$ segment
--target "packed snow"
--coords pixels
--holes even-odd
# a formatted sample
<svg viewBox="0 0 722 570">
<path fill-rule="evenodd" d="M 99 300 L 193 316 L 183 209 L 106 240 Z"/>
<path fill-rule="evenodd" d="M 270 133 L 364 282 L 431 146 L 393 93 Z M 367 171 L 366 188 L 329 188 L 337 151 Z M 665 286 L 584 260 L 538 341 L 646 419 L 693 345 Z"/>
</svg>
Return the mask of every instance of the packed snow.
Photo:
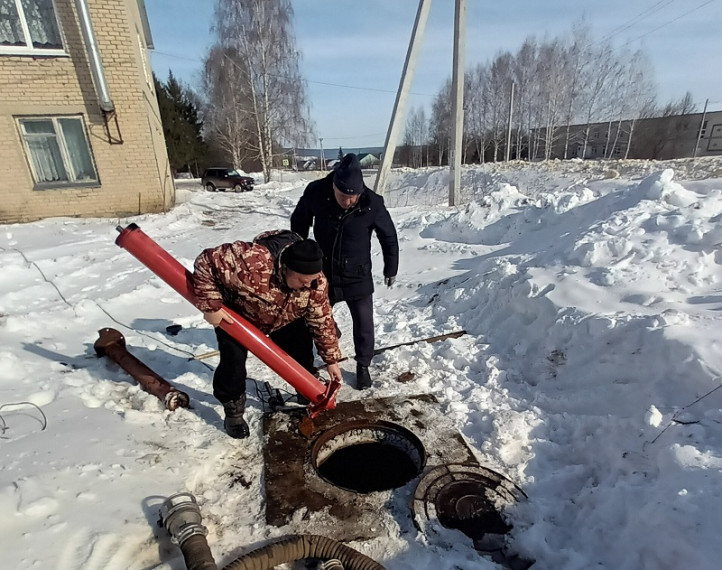
<svg viewBox="0 0 722 570">
<path fill-rule="evenodd" d="M 337 401 L 433 393 L 441 410 L 473 449 L 480 463 L 509 477 L 529 498 L 509 508 L 509 549 L 541 569 L 718 569 L 722 555 L 718 525 L 722 504 L 722 264 L 722 158 L 661 162 L 652 161 L 515 163 L 464 167 L 462 174 L 462 206 L 448 207 L 448 169 L 393 170 L 385 198 L 400 235 L 401 269 L 394 288 L 383 287 L 380 249 L 374 245 L 377 346 L 381 347 L 464 329 L 465 336 L 433 343 L 416 343 L 379 354 L 372 365 L 374 387 L 361 393 L 353 387 L 353 360 L 342 363 L 346 381 Z M 115 242 L 117 227 L 133 222 L 189 269 L 201 249 L 288 225 L 290 214 L 313 173 L 278 172 L 274 181 L 242 194 L 203 192 L 197 181 L 179 181 L 178 205 L 169 212 L 122 219 L 48 219 L 33 223 L 0 226 L 0 513 L 0 543 L 4 569 L 179 570 L 185 567 L 180 551 L 157 525 L 159 503 L 176 492 L 194 493 L 209 531 L 208 542 L 219 567 L 288 530 L 267 525 L 264 520 L 262 406 L 249 384 L 251 438 L 233 441 L 222 431 L 222 408 L 210 393 L 215 358 L 192 359 L 215 349 L 214 332 L 195 309 Z M 407 518 L 389 521 L 375 540 L 350 544 L 392 570 L 499 568 L 476 552 L 468 538 L 456 530 L 451 545 L 420 533 Z M 192 408 L 169 411 L 113 362 L 96 356 L 93 345 L 103 327 L 114 327 L 124 335 L 131 353 L 192 398 Z M 285 389 L 290 387 L 256 358 L 249 359 L 249 377 Z M 353 356 L 350 318 L 343 304 L 335 308 L 344 355 Z M 165 332 L 170 323 L 183 326 L 177 337 Z M 395 380 L 409 370 L 416 376 L 406 384 Z"/>
</svg>

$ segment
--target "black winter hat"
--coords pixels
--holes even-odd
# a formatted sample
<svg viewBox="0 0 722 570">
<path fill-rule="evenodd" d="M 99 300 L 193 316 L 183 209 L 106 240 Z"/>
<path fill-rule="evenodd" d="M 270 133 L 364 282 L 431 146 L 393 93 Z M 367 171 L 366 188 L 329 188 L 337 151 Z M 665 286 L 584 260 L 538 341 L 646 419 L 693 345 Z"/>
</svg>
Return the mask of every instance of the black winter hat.
<svg viewBox="0 0 722 570">
<path fill-rule="evenodd" d="M 322 271 L 323 263 L 323 253 L 319 245 L 314 240 L 306 239 L 293 243 L 284 249 L 281 255 L 281 263 L 289 269 L 298 273 L 306 275 L 312 275 Z"/>
<path fill-rule="evenodd" d="M 337 189 L 341 192 L 348 195 L 357 195 L 363 193 L 364 189 L 363 174 L 362 176 L 361 165 L 357 156 L 352 153 L 348 153 L 336 168 L 334 176 L 333 182 Z"/>
</svg>

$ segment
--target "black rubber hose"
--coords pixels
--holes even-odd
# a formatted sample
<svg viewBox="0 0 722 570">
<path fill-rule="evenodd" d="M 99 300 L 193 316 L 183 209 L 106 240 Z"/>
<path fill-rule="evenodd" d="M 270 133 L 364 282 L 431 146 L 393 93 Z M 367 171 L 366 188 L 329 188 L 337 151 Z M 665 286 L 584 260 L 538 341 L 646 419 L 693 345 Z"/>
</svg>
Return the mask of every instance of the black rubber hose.
<svg viewBox="0 0 722 570">
<path fill-rule="evenodd" d="M 200 534 L 189 536 L 180 546 L 186 565 L 187 570 L 219 570 L 212 556 L 206 537 Z"/>
<path fill-rule="evenodd" d="M 243 555 L 223 568 L 223 570 L 267 570 L 284 563 L 309 558 L 316 558 L 324 560 L 337 559 L 341 562 L 345 570 L 385 570 L 383 566 L 357 551 L 341 543 L 326 537 L 314 535 L 299 535 L 284 538 Z"/>
</svg>

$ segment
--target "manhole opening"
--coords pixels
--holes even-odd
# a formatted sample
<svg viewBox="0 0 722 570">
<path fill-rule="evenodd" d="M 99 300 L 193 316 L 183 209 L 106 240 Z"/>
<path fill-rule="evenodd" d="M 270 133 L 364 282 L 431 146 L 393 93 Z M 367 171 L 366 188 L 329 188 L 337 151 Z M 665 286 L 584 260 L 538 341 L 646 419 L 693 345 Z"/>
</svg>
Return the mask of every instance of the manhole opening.
<svg viewBox="0 0 722 570">
<path fill-rule="evenodd" d="M 404 427 L 388 422 L 355 421 L 339 425 L 319 436 L 311 448 L 311 461 L 318 474 L 329 483 L 347 490 L 362 493 L 368 493 L 401 487 L 419 475 L 425 465 L 426 455 L 423 445 L 416 435 Z"/>
</svg>

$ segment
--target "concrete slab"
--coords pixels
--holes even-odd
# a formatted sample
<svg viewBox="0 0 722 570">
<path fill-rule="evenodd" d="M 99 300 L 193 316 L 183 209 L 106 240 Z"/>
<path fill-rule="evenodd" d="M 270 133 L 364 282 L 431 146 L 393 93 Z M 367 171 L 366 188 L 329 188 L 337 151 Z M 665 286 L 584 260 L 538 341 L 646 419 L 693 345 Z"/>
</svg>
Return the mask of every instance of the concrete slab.
<svg viewBox="0 0 722 570">
<path fill-rule="evenodd" d="M 288 526 L 288 532 L 321 534 L 342 541 L 364 540 L 406 532 L 416 532 L 411 505 L 416 487 L 425 471 L 445 464 L 477 462 L 472 451 L 441 411 L 437 400 L 431 395 L 339 402 L 336 409 L 323 413 L 310 424 L 305 415 L 290 415 L 281 411 L 264 415 L 263 428 L 267 441 L 264 447 L 266 510 L 266 523 L 277 527 Z M 312 464 L 312 445 L 325 433 L 344 424 L 359 421 L 376 422 L 390 422 L 411 431 L 421 442 L 425 450 L 425 462 L 417 476 L 398 488 L 367 493 L 352 492 L 329 483 L 318 474 Z M 379 469 L 394 469 L 394 465 L 378 465 Z"/>
</svg>

